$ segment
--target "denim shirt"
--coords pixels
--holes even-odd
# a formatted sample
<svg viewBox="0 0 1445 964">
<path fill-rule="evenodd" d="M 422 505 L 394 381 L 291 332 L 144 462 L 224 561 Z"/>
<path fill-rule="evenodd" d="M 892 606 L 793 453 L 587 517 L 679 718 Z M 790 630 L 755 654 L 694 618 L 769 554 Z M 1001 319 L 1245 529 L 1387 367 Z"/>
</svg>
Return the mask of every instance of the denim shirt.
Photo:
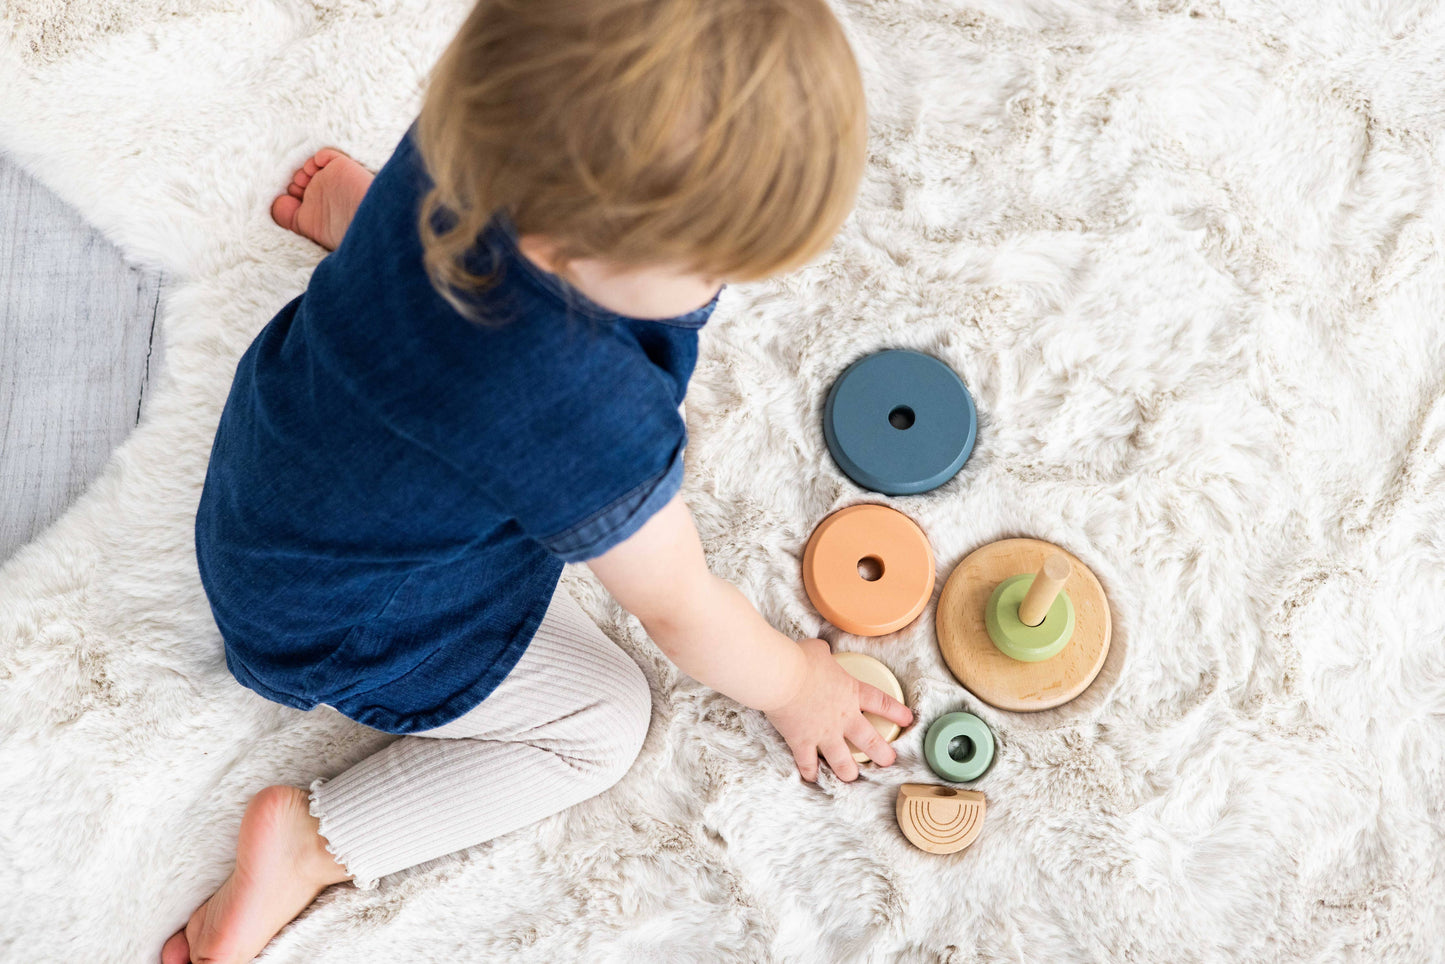
<svg viewBox="0 0 1445 964">
<path fill-rule="evenodd" d="M 304 710 L 325 702 L 357 721 L 396 734 L 442 726 L 478 704 L 517 663 L 543 616 L 564 562 L 595 558 L 628 537 L 679 491 L 686 434 L 678 409 L 696 361 L 698 334 L 718 300 L 687 314 L 657 321 L 631 318 L 600 307 L 520 254 L 510 222 L 497 218 L 468 257 L 474 268 L 496 269 L 497 283 L 472 298 L 485 322 L 466 319 L 434 290 L 424 270 L 417 222 L 421 198 L 430 183 L 409 131 L 373 182 L 339 248 L 320 263 L 306 290 L 268 323 L 241 358 L 215 439 L 194 529 L 201 578 L 224 641 L 227 666 L 239 682 L 268 698 Z"/>
</svg>

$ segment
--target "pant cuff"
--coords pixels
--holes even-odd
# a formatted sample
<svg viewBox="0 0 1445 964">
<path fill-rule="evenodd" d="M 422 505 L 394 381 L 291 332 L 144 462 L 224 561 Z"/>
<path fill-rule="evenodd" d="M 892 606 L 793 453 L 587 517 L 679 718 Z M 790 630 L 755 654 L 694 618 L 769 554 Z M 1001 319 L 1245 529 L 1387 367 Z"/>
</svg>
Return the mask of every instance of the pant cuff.
<svg viewBox="0 0 1445 964">
<path fill-rule="evenodd" d="M 339 848 L 332 836 L 336 829 L 328 820 L 318 792 L 324 784 L 328 782 L 325 778 L 319 778 L 311 782 L 309 789 L 309 813 L 320 822 L 319 832 L 326 842 L 325 848 L 337 863 L 353 875 L 353 884 L 360 890 L 371 890 L 377 886 L 378 879 L 355 874 L 351 861 Z"/>
</svg>

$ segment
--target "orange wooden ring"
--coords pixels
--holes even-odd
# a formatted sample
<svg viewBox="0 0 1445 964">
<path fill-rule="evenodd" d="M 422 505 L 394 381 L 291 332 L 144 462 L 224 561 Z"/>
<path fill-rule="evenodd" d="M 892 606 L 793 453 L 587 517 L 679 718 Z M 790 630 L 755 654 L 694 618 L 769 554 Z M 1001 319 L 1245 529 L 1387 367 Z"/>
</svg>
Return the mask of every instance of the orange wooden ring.
<svg viewBox="0 0 1445 964">
<path fill-rule="evenodd" d="M 803 561 L 804 585 L 811 600 L 823 617 L 843 631 L 860 636 L 879 636 L 899 630 L 913 621 L 925 609 L 935 583 L 934 559 L 927 538 L 919 526 L 902 513 L 883 505 L 865 504 L 848 507 L 829 515 L 817 527 L 807 545 Z"/>
</svg>

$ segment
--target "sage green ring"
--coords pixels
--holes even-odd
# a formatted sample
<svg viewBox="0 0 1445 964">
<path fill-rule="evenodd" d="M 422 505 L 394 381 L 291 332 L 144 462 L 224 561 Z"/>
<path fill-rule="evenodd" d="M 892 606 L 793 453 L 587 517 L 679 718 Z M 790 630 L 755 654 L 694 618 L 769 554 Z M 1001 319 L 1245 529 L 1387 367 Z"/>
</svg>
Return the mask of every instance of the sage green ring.
<svg viewBox="0 0 1445 964">
<path fill-rule="evenodd" d="M 1067 592 L 1059 592 L 1042 623 L 1034 628 L 1026 625 L 1019 619 L 1019 608 L 1035 577 L 1031 574 L 1021 574 L 1005 580 L 996 587 L 985 608 L 985 623 L 988 634 L 997 648 L 1007 656 L 1023 662 L 1039 662 L 1057 655 L 1069 642 L 1075 626 L 1075 611 Z"/>
<path fill-rule="evenodd" d="M 953 782 L 968 782 L 980 778 L 993 762 L 995 754 L 995 742 L 990 729 L 980 718 L 968 712 L 953 712 L 940 717 L 929 727 L 924 740 L 925 759 L 935 774 L 945 780 Z"/>
</svg>

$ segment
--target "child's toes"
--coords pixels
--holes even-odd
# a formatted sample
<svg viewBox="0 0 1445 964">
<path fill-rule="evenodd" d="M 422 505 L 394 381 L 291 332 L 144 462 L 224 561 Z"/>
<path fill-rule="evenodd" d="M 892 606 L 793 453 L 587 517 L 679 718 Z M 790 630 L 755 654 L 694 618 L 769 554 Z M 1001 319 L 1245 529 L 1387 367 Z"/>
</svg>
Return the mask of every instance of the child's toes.
<svg viewBox="0 0 1445 964">
<path fill-rule="evenodd" d="M 161 954 L 161 964 L 190 964 L 189 945 L 183 929 L 173 934 L 163 947 Z"/>
<path fill-rule="evenodd" d="M 304 187 L 293 182 L 287 189 L 287 193 L 298 200 L 304 200 Z"/>
<path fill-rule="evenodd" d="M 271 214 L 275 222 L 280 226 L 288 230 L 294 231 L 296 218 L 301 205 L 301 200 L 288 194 L 279 196 L 275 200 L 271 208 Z"/>
</svg>

